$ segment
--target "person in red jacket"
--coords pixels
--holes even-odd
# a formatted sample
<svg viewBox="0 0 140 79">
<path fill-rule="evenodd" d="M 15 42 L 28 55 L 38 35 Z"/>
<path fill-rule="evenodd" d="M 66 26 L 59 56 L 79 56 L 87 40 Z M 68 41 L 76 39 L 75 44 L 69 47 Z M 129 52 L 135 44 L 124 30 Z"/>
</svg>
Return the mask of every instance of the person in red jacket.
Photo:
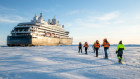
<svg viewBox="0 0 140 79">
<path fill-rule="evenodd" d="M 98 51 L 100 47 L 99 41 L 97 39 L 95 44 L 94 44 L 96 52 L 96 57 L 98 57 Z"/>
<path fill-rule="evenodd" d="M 85 54 L 87 54 L 88 44 L 86 41 L 84 45 L 85 49 Z"/>
<path fill-rule="evenodd" d="M 106 38 L 103 40 L 103 42 L 102 46 L 104 46 L 105 58 L 106 59 L 108 59 L 108 55 L 107 50 L 109 49 L 110 45 Z"/>
</svg>

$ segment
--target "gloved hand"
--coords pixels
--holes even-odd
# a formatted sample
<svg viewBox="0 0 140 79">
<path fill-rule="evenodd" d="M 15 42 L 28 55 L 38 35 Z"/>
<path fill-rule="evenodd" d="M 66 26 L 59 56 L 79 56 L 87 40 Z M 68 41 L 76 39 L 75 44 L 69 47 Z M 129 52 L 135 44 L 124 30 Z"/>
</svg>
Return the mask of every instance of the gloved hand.
<svg viewBox="0 0 140 79">
<path fill-rule="evenodd" d="M 119 51 L 116 51 L 116 55 L 118 52 Z"/>
</svg>

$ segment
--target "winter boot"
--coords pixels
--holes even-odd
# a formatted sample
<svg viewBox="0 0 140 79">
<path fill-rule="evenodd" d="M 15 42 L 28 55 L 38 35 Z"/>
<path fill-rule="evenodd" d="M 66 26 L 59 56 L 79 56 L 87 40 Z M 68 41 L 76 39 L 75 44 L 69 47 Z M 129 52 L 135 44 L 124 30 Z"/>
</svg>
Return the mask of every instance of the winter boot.
<svg viewBox="0 0 140 79">
<path fill-rule="evenodd" d="M 108 59 L 108 57 L 105 57 L 105 59 Z"/>
</svg>

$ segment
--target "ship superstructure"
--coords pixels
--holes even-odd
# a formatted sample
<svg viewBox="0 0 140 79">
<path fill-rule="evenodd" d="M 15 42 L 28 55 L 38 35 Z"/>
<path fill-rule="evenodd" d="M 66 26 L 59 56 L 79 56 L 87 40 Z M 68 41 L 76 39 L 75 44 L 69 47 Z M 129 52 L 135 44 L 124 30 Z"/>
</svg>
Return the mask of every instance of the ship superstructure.
<svg viewBox="0 0 140 79">
<path fill-rule="evenodd" d="M 50 19 L 49 18 L 48 22 L 43 19 L 42 13 L 40 13 L 40 17 L 39 17 L 35 15 L 32 21 L 31 19 L 31 22 L 21 23 L 17 24 L 11 32 L 11 36 L 8 36 L 7 39 L 7 45 L 10 46 L 21 46 L 38 45 L 71 45 L 72 43 L 72 38 L 69 37 L 69 32 L 64 29 L 64 25 L 59 24 L 59 22 L 58 20 L 57 22 L 55 16 L 52 20 Z"/>
</svg>

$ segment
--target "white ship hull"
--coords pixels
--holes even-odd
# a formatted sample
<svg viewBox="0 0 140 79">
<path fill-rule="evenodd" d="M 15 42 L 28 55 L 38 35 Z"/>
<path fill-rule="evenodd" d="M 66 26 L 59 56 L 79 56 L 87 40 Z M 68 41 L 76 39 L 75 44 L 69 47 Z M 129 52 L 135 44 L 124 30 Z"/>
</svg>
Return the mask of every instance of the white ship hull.
<svg viewBox="0 0 140 79">
<path fill-rule="evenodd" d="M 64 38 L 59 38 L 45 37 L 41 37 L 37 38 L 32 38 L 32 45 L 72 45 L 72 39 L 68 38 L 70 39 Z"/>
</svg>

